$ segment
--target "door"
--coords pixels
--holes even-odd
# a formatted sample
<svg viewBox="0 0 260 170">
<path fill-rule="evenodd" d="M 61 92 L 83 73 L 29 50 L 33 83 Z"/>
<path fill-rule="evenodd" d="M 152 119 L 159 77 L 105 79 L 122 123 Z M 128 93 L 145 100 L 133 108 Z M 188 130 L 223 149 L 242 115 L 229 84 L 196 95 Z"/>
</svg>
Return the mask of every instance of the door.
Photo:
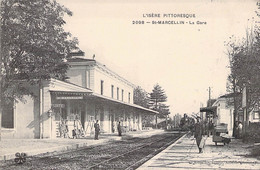
<svg viewBox="0 0 260 170">
<path fill-rule="evenodd" d="M 112 113 L 109 115 L 111 116 L 110 121 L 111 119 L 111 132 L 114 133 L 115 131 L 114 118 L 114 114 Z"/>
</svg>

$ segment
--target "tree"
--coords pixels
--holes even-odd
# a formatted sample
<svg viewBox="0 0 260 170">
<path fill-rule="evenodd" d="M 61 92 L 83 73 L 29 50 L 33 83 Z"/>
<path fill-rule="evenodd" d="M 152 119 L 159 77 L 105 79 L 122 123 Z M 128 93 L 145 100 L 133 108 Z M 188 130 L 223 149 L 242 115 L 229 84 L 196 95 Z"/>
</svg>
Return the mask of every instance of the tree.
<svg viewBox="0 0 260 170">
<path fill-rule="evenodd" d="M 40 84 L 41 80 L 46 80 L 53 78 L 64 80 L 66 77 L 64 76 L 69 65 L 64 61 L 70 57 L 69 53 L 73 50 L 78 50 L 77 46 L 78 42 L 77 39 L 72 37 L 70 33 L 64 31 L 63 26 L 66 23 L 63 18 L 65 14 L 72 16 L 72 12 L 68 9 L 58 3 L 54 0 L 32 0 L 28 1 L 16 0 L 2 0 L 1 5 L 1 46 L 2 60 L 1 64 L 2 68 L 1 94 L 5 101 L 12 101 L 18 98 L 21 99 L 24 94 L 30 94 L 29 90 L 24 87 L 23 86 L 20 80 L 25 80 L 32 84 Z M 5 105 L 1 104 L 1 109 Z"/>
<path fill-rule="evenodd" d="M 162 115 L 159 115 L 167 118 L 167 116 L 170 112 L 169 113 L 168 105 L 167 107 L 164 103 L 167 101 L 167 97 L 165 93 L 165 92 L 159 84 L 156 84 L 153 89 L 152 92 L 151 94 L 150 92 L 150 101 L 151 109 L 152 109 L 159 112 Z M 156 129 L 157 127 L 157 114 L 156 116 Z"/>
<path fill-rule="evenodd" d="M 1 136 L 2 122 L 2 89 L 1 84 L 0 82 L 0 140 L 1 140 Z M 0 81 L 1 83 L 2 82 L 2 40 L 0 37 Z M 2 12 L 2 0 L 0 0 L 0 15 Z M 2 35 L 2 31 L 1 27 L 2 23 L 1 21 L 2 21 L 0 18 L 0 36 Z"/>
<path fill-rule="evenodd" d="M 62 6 L 54 0 L 34 0 L 30 1 L 12 0 L 2 0 L 2 11 L 1 15 L 2 25 L 2 34 L 3 68 L 3 88 L 6 93 L 6 88 L 11 88 L 10 83 L 14 83 L 18 80 L 26 80 L 32 83 L 38 82 L 40 80 L 47 80 L 51 78 L 65 79 L 65 75 L 68 65 L 64 60 L 70 57 L 70 52 L 77 49 L 78 40 L 74 38 L 71 38 L 71 34 L 64 31 L 63 26 L 66 23 L 63 18 L 64 14 L 72 15 L 72 12 L 63 6 Z M 15 93 L 7 94 L 4 95 L 15 95 Z M 15 87 L 18 84 L 14 84 Z"/>
<path fill-rule="evenodd" d="M 156 84 L 153 89 L 152 92 L 151 94 L 150 92 L 150 100 L 151 108 L 155 110 L 159 109 L 158 108 L 158 104 L 160 103 L 163 103 L 167 101 L 167 97 L 164 91 L 160 85 L 158 84 Z"/>
<path fill-rule="evenodd" d="M 255 105 L 259 102 L 260 96 L 260 38 L 260 28 L 252 28 L 247 30 L 247 37 L 241 41 L 243 43 L 238 43 L 232 39 L 227 43 L 228 45 L 229 52 L 228 52 L 230 67 L 231 72 L 228 78 L 228 89 L 231 89 L 234 94 L 238 93 L 242 93 L 243 88 L 245 87 L 248 89 L 247 94 L 247 105 L 246 109 L 249 114 L 253 110 Z M 238 108 L 242 105 L 241 95 L 234 95 L 234 120 L 237 116 L 237 112 Z M 245 125 L 245 129 L 247 129 L 248 121 L 248 115 L 247 113 Z"/>
<path fill-rule="evenodd" d="M 228 74 L 227 85 L 227 92 L 233 94 L 233 98 L 228 98 L 228 105 L 230 105 L 234 106 L 233 117 L 233 127 L 235 127 L 238 115 L 238 109 L 242 106 L 242 102 L 241 95 L 242 89 L 238 87 L 238 82 L 237 69 L 240 69 L 235 66 L 237 63 L 235 60 L 236 56 L 240 55 L 240 54 L 243 50 L 239 44 L 234 38 L 234 36 L 232 36 L 231 38 L 230 36 L 230 41 L 226 44 L 227 48 L 227 54 L 229 58 L 229 67 L 231 71 L 229 75 Z M 237 129 L 233 128 L 233 132 L 233 136 L 235 136 L 235 130 Z"/>
<path fill-rule="evenodd" d="M 163 103 L 159 103 L 158 106 L 158 112 L 161 114 L 157 116 L 160 118 L 163 118 L 168 117 L 166 116 L 170 114 L 169 107 L 170 106 L 168 106 Z"/>
<path fill-rule="evenodd" d="M 139 86 L 137 86 L 134 90 L 134 95 L 133 100 L 134 98 L 134 104 L 136 104 L 146 108 L 149 108 L 149 100 L 150 102 L 149 94 L 143 89 Z M 142 115 L 142 118 L 144 126 L 149 126 L 151 125 L 153 120 L 154 120 L 154 116 L 152 115 Z"/>
<path fill-rule="evenodd" d="M 150 99 L 149 98 L 149 94 L 143 89 L 139 86 L 137 86 L 134 90 L 134 97 L 133 95 L 134 104 L 136 104 L 142 106 L 146 108 L 149 108 L 149 103 Z"/>
</svg>

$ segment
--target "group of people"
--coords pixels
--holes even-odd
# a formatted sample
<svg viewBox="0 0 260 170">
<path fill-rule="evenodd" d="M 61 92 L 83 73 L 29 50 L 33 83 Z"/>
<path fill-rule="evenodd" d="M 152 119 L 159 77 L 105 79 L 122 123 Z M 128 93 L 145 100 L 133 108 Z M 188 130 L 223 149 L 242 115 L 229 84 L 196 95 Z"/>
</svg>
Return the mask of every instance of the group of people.
<svg viewBox="0 0 260 170">
<path fill-rule="evenodd" d="M 96 123 L 94 125 L 95 132 L 95 136 L 94 139 L 97 140 L 98 140 L 98 136 L 100 133 L 100 126 L 98 122 L 100 121 L 96 120 Z M 118 136 L 122 136 L 122 131 L 120 122 L 119 120 L 117 127 L 118 132 Z"/>
</svg>

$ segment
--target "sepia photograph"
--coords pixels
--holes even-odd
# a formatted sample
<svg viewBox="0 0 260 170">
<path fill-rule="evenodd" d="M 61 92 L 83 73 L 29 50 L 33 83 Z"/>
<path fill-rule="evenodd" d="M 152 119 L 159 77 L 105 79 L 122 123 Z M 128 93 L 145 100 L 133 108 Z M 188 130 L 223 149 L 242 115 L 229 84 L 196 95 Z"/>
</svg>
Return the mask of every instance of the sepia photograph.
<svg viewBox="0 0 260 170">
<path fill-rule="evenodd" d="M 0 0 L 0 170 L 61 170 L 102 169 L 138 170 L 187 169 L 260 169 L 260 1 L 254 0 L 109 0 Z"/>
</svg>

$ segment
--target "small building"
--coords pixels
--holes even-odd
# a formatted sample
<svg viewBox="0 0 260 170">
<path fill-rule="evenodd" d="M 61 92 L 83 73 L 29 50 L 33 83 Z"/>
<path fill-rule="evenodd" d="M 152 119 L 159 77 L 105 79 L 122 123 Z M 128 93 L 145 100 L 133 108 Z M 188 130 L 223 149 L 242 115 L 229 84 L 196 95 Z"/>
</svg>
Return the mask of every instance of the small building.
<svg viewBox="0 0 260 170">
<path fill-rule="evenodd" d="M 233 98 L 232 94 L 229 94 L 221 96 L 212 102 L 212 105 L 211 105 L 207 107 L 200 108 L 201 115 L 205 121 L 206 119 L 208 123 L 209 122 L 212 122 L 215 126 L 218 125 L 223 124 L 221 123 L 227 124 L 227 127 L 229 134 L 232 134 L 233 130 L 233 126 L 234 122 L 233 115 L 234 107 L 232 103 Z"/>
<path fill-rule="evenodd" d="M 227 124 L 228 133 L 232 135 L 233 131 L 234 121 L 233 111 L 234 113 L 234 106 L 231 101 L 233 101 L 233 97 L 231 94 L 227 94 L 227 95 L 220 96 L 213 104 L 213 105 L 211 106 L 216 107 L 216 119 L 214 119 L 213 123 L 216 125 L 218 125 L 222 123 Z"/>
<path fill-rule="evenodd" d="M 68 81 L 62 81 L 54 79 L 47 81 L 43 81 L 37 85 L 30 85 L 24 82 L 22 83 L 23 87 L 29 89 L 32 95 L 28 96 L 24 96 L 25 101 L 11 102 L 7 103 L 3 109 L 2 122 L 2 127 L 1 132 L 3 138 L 50 138 L 73 137 L 88 136 L 94 133 L 94 122 L 98 119 L 100 123 L 101 133 L 116 133 L 118 122 L 120 122 L 124 132 L 142 130 L 142 115 L 149 114 L 158 114 L 158 112 L 142 107 L 133 103 L 133 97 L 134 85 L 95 60 L 80 58 L 73 58 L 67 61 L 71 67 L 67 73 Z"/>
</svg>

